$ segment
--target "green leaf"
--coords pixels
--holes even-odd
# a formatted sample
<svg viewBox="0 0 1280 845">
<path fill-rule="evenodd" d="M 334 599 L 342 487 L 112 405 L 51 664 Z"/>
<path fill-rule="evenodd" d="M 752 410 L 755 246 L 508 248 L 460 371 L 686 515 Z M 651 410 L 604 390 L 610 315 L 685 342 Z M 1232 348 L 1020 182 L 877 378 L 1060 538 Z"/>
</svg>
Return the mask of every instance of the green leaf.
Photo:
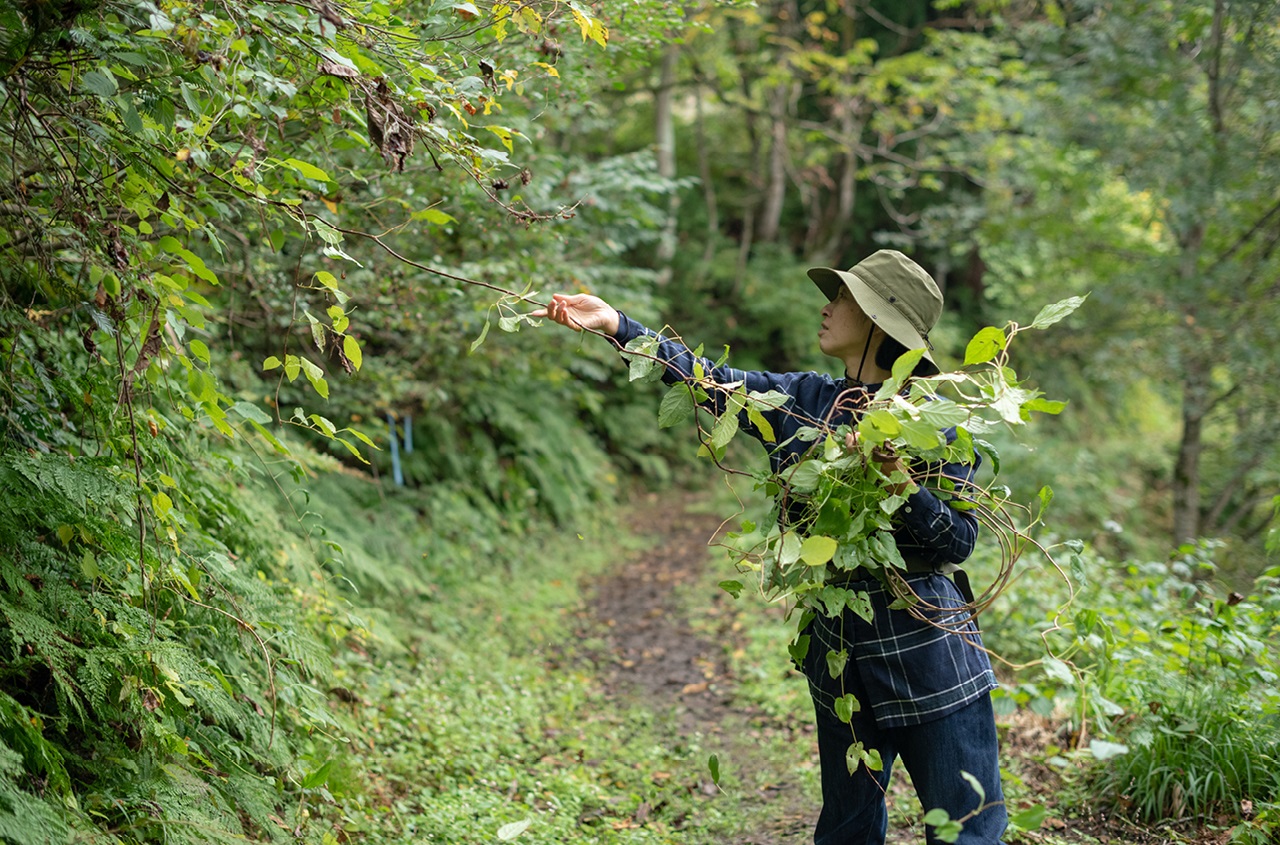
<svg viewBox="0 0 1280 845">
<path fill-rule="evenodd" d="M 789 654 L 796 666 L 802 666 L 810 645 L 810 635 L 803 634 L 798 636 L 794 642 L 788 645 L 788 650 Z"/>
<path fill-rule="evenodd" d="M 963 825 L 960 821 L 950 820 L 935 827 L 934 831 L 934 835 L 937 840 L 946 843 L 953 843 L 957 841 L 963 830 Z"/>
<path fill-rule="evenodd" d="M 497 832 L 497 838 L 501 841 L 508 841 L 517 837 L 527 830 L 532 824 L 533 820 L 529 817 L 518 821 L 509 823 L 500 827 Z"/>
<path fill-rule="evenodd" d="M 157 493 L 152 497 L 153 511 L 158 519 L 162 519 L 166 518 L 173 508 L 173 504 L 171 498 L 162 491 Z"/>
<path fill-rule="evenodd" d="M 1108 760 L 1128 753 L 1130 749 L 1126 745 L 1098 739 L 1093 739 L 1090 743 L 1089 749 L 1094 758 L 1100 761 Z"/>
<path fill-rule="evenodd" d="M 874 607 L 871 602 L 869 594 L 865 591 L 851 591 L 851 595 L 846 600 L 847 607 L 869 624 L 874 621 Z"/>
<path fill-rule="evenodd" d="M 935 449 L 945 444 L 945 438 L 937 428 L 930 423 L 923 420 L 907 420 L 902 425 L 902 434 L 910 447 L 924 451 Z"/>
<path fill-rule="evenodd" d="M 434 207 L 430 207 L 409 215 L 412 220 L 424 220 L 430 224 L 437 225 L 443 225 L 457 221 L 450 215 Z"/>
<path fill-rule="evenodd" d="M 973 442 L 976 447 L 991 460 L 994 474 L 999 475 L 1001 467 L 1000 455 L 997 449 L 989 442 L 981 439 L 974 438 Z"/>
<path fill-rule="evenodd" d="M 657 350 L 659 341 L 654 337 L 643 335 L 627 343 L 622 357 L 629 361 L 629 380 L 645 382 L 655 380 L 660 377 L 664 369 L 658 361 L 653 357 Z"/>
<path fill-rule="evenodd" d="M 849 500 L 841 498 L 833 498 L 827 500 L 820 509 L 812 527 L 812 533 L 839 537 L 845 535 L 851 527 L 853 519 Z"/>
<path fill-rule="evenodd" d="M 309 323 L 313 341 L 321 353 L 325 352 L 325 340 L 324 327 L 310 311 L 306 311 L 304 314 Z"/>
<path fill-rule="evenodd" d="M 739 598 L 744 587 L 742 582 L 735 580 L 725 580 L 720 582 L 718 586 L 723 590 L 731 595 L 735 599 Z"/>
<path fill-rule="evenodd" d="M 896 437 L 902 430 L 902 422 L 889 411 L 884 409 L 877 409 L 864 415 L 859 424 L 859 432 L 870 435 L 874 431 L 883 435 L 884 439 Z M 879 442 L 883 442 L 882 438 Z"/>
<path fill-rule="evenodd" d="M 486 320 L 483 326 L 480 335 L 470 344 L 470 352 L 474 353 L 485 340 L 489 331 L 491 325 L 489 320 Z"/>
<path fill-rule="evenodd" d="M 853 715 L 861 710 L 861 705 L 857 698 L 851 693 L 847 693 L 835 700 L 833 706 L 835 714 L 840 721 L 846 723 L 850 723 Z"/>
<path fill-rule="evenodd" d="M 80 568 L 85 577 L 92 579 L 100 577 L 102 574 L 95 557 L 90 551 L 86 550 L 80 561 Z"/>
<path fill-rule="evenodd" d="M 826 655 L 826 662 L 829 675 L 833 679 L 841 676 L 847 664 L 849 655 L 847 649 L 842 649 L 839 651 L 829 650 Z"/>
<path fill-rule="evenodd" d="M 321 368 L 305 358 L 299 358 L 298 360 L 301 368 L 308 380 L 319 395 L 327 399 L 329 395 L 328 385 Z"/>
<path fill-rule="evenodd" d="M 850 774 L 856 774 L 859 765 L 865 765 L 869 770 L 880 771 L 884 767 L 878 750 L 866 748 L 862 742 L 856 740 L 848 748 L 845 756 L 846 766 Z"/>
<path fill-rule="evenodd" d="M 329 760 L 317 769 L 305 776 L 301 783 L 302 788 L 307 789 L 313 789 L 322 786 L 327 782 L 332 770 L 334 761 Z"/>
<path fill-rule="evenodd" d="M 998 353 L 1006 348 L 1007 338 L 1003 329 L 989 326 L 982 329 L 971 339 L 966 348 L 964 364 L 969 365 L 982 363 L 992 360 Z"/>
<path fill-rule="evenodd" d="M 171 236 L 164 236 L 157 241 L 157 246 L 164 251 L 178 255 L 184 260 L 188 268 L 198 277 L 216 286 L 219 282 L 215 274 L 207 268 L 203 259 L 184 247 L 177 239 Z"/>
<path fill-rule="evenodd" d="M 81 78 L 80 85 L 84 90 L 102 97 L 112 97 L 118 92 L 118 83 L 110 70 L 105 67 L 101 67 L 90 71 Z"/>
<path fill-rule="evenodd" d="M 1043 307 L 1032 322 L 1031 328 L 1043 329 L 1060 321 L 1081 307 L 1089 295 L 1072 297 Z"/>
<path fill-rule="evenodd" d="M 508 152 L 513 152 L 512 133 L 508 128 L 495 125 L 489 125 L 484 128 L 496 135 Z"/>
<path fill-rule="evenodd" d="M 142 119 L 133 103 L 129 101 L 121 111 L 121 119 L 127 130 L 132 134 L 137 135 L 143 133 L 144 125 Z"/>
<path fill-rule="evenodd" d="M 713 782 L 717 785 L 719 784 L 720 776 L 720 765 L 718 755 L 714 754 L 710 754 L 708 761 L 708 769 Z"/>
<path fill-rule="evenodd" d="M 815 489 L 822 474 L 823 468 L 822 462 L 815 460 L 808 460 L 799 464 L 786 477 L 787 484 L 792 491 L 800 493 L 807 493 Z"/>
<path fill-rule="evenodd" d="M 284 369 L 286 377 L 291 381 L 295 380 L 299 374 L 301 369 L 301 359 L 294 355 L 287 355 L 284 364 Z"/>
<path fill-rule="evenodd" d="M 986 803 L 986 797 L 985 790 L 978 778 L 967 771 L 961 770 L 959 773 L 976 793 L 978 798 L 978 805 L 981 806 Z"/>
<path fill-rule="evenodd" d="M 244 419 L 264 425 L 268 425 L 272 423 L 272 419 L 256 405 L 248 402 L 240 401 L 232 405 L 230 410 L 236 413 Z"/>
<path fill-rule="evenodd" d="M 1067 401 L 1049 400 L 1042 398 L 1035 398 L 1022 404 L 1021 409 L 1024 412 L 1039 412 L 1054 415 L 1061 413 L 1067 406 Z"/>
<path fill-rule="evenodd" d="M 282 163 L 286 166 L 298 172 L 306 178 L 324 182 L 328 182 L 332 181 L 325 171 L 309 163 L 293 158 L 287 158 Z"/>
<path fill-rule="evenodd" d="M 760 411 L 753 405 L 747 405 L 746 412 L 749 421 L 756 429 L 760 434 L 761 438 L 767 443 L 771 443 L 775 442 L 776 438 L 773 427 Z"/>
<path fill-rule="evenodd" d="M 311 218 L 311 221 L 318 236 L 330 246 L 336 246 L 343 242 L 344 236 L 343 234 L 323 220 L 316 218 Z"/>
<path fill-rule="evenodd" d="M 739 428 L 739 421 L 736 413 L 726 412 L 719 417 L 713 427 L 710 439 L 710 445 L 716 449 L 722 449 L 729 443 L 736 434 Z"/>
<path fill-rule="evenodd" d="M 1054 496 L 1052 488 L 1046 485 L 1041 488 L 1038 492 L 1038 496 L 1041 506 L 1037 516 L 1042 515 L 1048 507 Z"/>
<path fill-rule="evenodd" d="M 831 560 L 839 545 L 834 538 L 823 536 L 810 536 L 802 543 L 799 557 L 811 566 L 822 566 Z"/>
<path fill-rule="evenodd" d="M 189 344 L 192 355 L 207 365 L 210 360 L 210 353 L 208 347 L 203 341 L 196 339 L 192 339 Z"/>
<path fill-rule="evenodd" d="M 933 401 L 926 402 L 919 407 L 920 419 L 939 431 L 968 422 L 970 415 L 969 411 L 950 400 L 944 398 Z"/>
<path fill-rule="evenodd" d="M 935 827 L 945 824 L 951 820 L 949 814 L 945 809 L 939 808 L 934 808 L 926 813 L 923 819 L 924 825 Z"/>
<path fill-rule="evenodd" d="M 366 445 L 377 450 L 381 450 L 369 437 L 359 430 L 354 428 L 347 428 L 342 430 L 352 435 Z"/>
<path fill-rule="evenodd" d="M 1048 808 L 1042 805 L 1037 805 L 1014 814 L 1009 817 L 1010 825 L 1022 831 L 1031 831 L 1039 829 L 1048 816 Z"/>
<path fill-rule="evenodd" d="M 1070 668 L 1064 661 L 1047 655 L 1042 662 L 1042 667 L 1047 677 L 1057 681 L 1065 685 L 1073 685 L 1076 681 L 1075 677 Z"/>
<path fill-rule="evenodd" d="M 362 365 L 362 351 L 357 341 L 350 334 L 343 337 L 343 352 L 352 365 L 355 370 L 359 371 Z"/>
<path fill-rule="evenodd" d="M 892 367 L 892 379 L 899 384 L 903 383 L 912 373 L 925 354 L 925 349 L 921 348 L 907 351 L 896 360 Z"/>
<path fill-rule="evenodd" d="M 679 383 L 671 387 L 663 398 L 658 413 L 658 419 L 659 427 L 664 429 L 674 426 L 689 416 L 694 410 L 694 403 L 691 390 L 685 383 Z"/>
</svg>

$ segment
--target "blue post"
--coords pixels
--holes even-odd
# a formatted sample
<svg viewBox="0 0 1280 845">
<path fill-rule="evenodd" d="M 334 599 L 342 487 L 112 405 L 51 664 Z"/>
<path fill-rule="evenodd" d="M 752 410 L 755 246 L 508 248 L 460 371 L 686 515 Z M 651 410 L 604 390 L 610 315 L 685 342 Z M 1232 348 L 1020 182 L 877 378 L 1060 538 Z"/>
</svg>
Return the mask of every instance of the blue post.
<svg viewBox="0 0 1280 845">
<path fill-rule="evenodd" d="M 400 461 L 399 446 L 396 433 L 396 428 L 392 414 L 388 410 L 387 417 L 392 465 L 393 480 L 396 486 L 404 486 L 404 481 Z"/>
</svg>

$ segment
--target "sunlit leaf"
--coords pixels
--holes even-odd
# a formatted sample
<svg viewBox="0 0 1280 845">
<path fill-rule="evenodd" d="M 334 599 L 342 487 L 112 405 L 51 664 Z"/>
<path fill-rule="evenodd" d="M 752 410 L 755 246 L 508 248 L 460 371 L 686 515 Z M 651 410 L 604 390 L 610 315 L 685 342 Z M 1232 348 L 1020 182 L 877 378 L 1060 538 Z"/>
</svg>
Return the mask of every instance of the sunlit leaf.
<svg viewBox="0 0 1280 845">
<path fill-rule="evenodd" d="M 970 365 L 984 363 L 993 359 L 1007 347 L 1007 338 L 1004 329 L 989 326 L 980 330 L 969 342 L 966 348 L 964 363 Z"/>
<path fill-rule="evenodd" d="M 1031 323 L 1031 328 L 1043 329 L 1060 321 L 1074 312 L 1084 303 L 1088 295 L 1071 297 L 1043 307 Z"/>
</svg>

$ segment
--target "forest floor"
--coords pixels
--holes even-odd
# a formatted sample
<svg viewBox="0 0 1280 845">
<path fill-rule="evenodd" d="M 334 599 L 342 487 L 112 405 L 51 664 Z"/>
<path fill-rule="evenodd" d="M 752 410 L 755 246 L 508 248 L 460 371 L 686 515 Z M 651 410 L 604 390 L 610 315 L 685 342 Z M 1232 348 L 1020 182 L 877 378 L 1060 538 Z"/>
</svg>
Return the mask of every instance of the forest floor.
<svg viewBox="0 0 1280 845">
<path fill-rule="evenodd" d="M 724 787 L 742 809 L 741 845 L 798 845 L 809 842 L 819 808 L 815 739 L 805 707 L 761 707 L 759 695 L 743 695 L 746 680 L 743 658 L 751 650 L 749 628 L 741 616 L 754 612 L 714 586 L 727 569 L 708 543 L 722 528 L 723 515 L 705 504 L 705 497 L 686 494 L 651 495 L 635 501 L 629 511 L 631 531 L 652 543 L 588 585 L 586 606 L 579 616 L 580 635 L 602 645 L 593 657 L 607 697 L 655 711 L 655 739 L 676 744 L 697 736 L 701 748 L 717 752 L 722 766 L 737 773 L 732 785 L 714 784 L 709 772 L 699 787 L 709 796 Z M 1055 724 L 1023 711 L 999 719 L 1010 811 L 1040 804 L 1049 810 L 1041 830 L 1016 834 L 1010 841 L 1060 844 L 1153 845 L 1157 843 L 1223 843 L 1223 833 L 1178 829 L 1151 830 L 1070 804 L 1061 774 L 1046 763 L 1046 748 L 1062 741 Z M 923 842 L 921 813 L 905 773 L 898 766 L 890 790 L 890 843 Z M 763 683 L 808 699 L 802 675 L 785 669 Z"/>
</svg>

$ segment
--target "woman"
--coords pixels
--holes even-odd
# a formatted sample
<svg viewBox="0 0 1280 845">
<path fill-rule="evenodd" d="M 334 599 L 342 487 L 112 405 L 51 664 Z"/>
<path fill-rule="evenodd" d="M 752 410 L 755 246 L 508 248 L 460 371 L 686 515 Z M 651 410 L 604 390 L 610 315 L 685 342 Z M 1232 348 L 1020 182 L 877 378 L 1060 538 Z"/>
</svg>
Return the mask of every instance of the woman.
<svg viewBox="0 0 1280 845">
<path fill-rule="evenodd" d="M 924 485 L 905 482 L 888 491 L 908 495 L 895 517 L 894 540 L 908 566 L 907 585 L 928 605 L 942 610 L 934 625 L 905 610 L 889 608 L 895 597 L 863 569 L 851 571 L 841 585 L 868 593 L 873 609 L 870 621 L 849 609 L 835 619 L 818 614 L 806 629 L 810 639 L 803 666 L 814 699 L 824 804 L 814 834 L 815 845 L 883 844 L 887 828 L 885 793 L 894 760 L 902 758 L 925 811 L 940 808 L 964 825 L 957 843 L 998 843 L 1007 823 L 999 775 L 997 736 L 989 693 L 997 685 L 975 624 L 946 625 L 964 617 L 964 597 L 946 573 L 969 556 L 976 541 L 977 521 L 971 513 L 957 510 Z M 775 471 L 798 461 L 810 444 L 792 436 L 803 426 L 823 424 L 829 428 L 853 421 L 905 350 L 925 349 L 921 366 L 934 372 L 928 335 L 942 311 L 942 296 L 929 274 L 899 251 L 881 250 L 846 271 L 815 267 L 808 274 L 827 298 L 818 335 L 820 351 L 845 363 L 844 379 L 817 373 L 746 372 L 712 365 L 677 342 L 658 335 L 593 295 L 554 295 L 549 305 L 532 313 L 574 329 L 604 333 L 621 347 L 643 334 L 655 338 L 666 383 L 692 379 L 696 366 L 717 384 L 741 384 L 749 391 L 779 391 L 790 398 L 780 408 L 765 414 L 779 446 L 769 454 Z M 872 455 L 886 476 L 911 470 L 891 451 Z M 847 722 L 838 718 L 832 703 L 851 693 L 860 706 Z M 975 467 L 949 463 L 940 470 L 961 485 L 971 480 Z M 883 766 L 878 771 L 868 768 L 866 755 L 849 756 L 854 736 L 863 750 L 875 750 Z M 826 654 L 844 650 L 849 657 L 833 678 Z M 725 398 L 712 392 L 711 403 L 718 412 Z M 984 794 L 980 797 L 962 772 L 976 779 Z M 927 842 L 940 842 L 930 827 Z"/>
</svg>

